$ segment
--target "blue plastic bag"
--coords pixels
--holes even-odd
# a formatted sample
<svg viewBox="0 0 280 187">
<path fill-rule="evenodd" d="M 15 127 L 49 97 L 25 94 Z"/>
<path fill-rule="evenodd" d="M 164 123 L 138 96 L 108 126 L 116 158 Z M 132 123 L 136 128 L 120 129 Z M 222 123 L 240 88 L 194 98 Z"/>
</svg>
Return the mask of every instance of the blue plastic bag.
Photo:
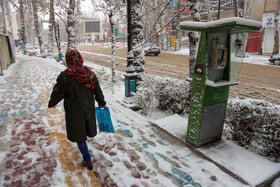
<svg viewBox="0 0 280 187">
<path fill-rule="evenodd" d="M 95 111 L 99 127 L 99 131 L 102 132 L 115 133 L 115 132 L 111 119 L 109 108 L 105 106 L 105 107 L 101 109 L 98 107 L 95 108 Z"/>
</svg>

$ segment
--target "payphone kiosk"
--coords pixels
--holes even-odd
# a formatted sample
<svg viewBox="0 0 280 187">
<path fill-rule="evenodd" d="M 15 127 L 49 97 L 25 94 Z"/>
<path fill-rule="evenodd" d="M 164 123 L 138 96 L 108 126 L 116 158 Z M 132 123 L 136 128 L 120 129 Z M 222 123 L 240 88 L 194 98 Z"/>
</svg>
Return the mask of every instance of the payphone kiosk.
<svg viewBox="0 0 280 187">
<path fill-rule="evenodd" d="M 187 141 L 197 147 L 214 140 L 221 138 L 226 110 L 227 103 L 229 92 L 229 86 L 237 84 L 239 74 L 245 53 L 248 32 L 260 30 L 263 25 L 259 22 L 242 18 L 235 17 L 208 22 L 197 22 L 187 21 L 180 23 L 179 27 L 184 30 L 194 31 L 198 31 L 201 33 L 195 68 L 193 74 L 193 78 L 187 78 L 191 83 L 192 87 L 191 92 L 191 96 L 187 135 Z"/>
</svg>

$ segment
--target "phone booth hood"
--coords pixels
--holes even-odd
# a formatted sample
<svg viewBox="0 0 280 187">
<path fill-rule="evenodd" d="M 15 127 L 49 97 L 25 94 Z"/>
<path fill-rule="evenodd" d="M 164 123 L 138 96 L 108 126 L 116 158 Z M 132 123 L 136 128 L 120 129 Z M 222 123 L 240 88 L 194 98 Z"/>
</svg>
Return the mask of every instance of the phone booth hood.
<svg viewBox="0 0 280 187">
<path fill-rule="evenodd" d="M 206 84 L 213 87 L 227 85 L 232 85 L 237 84 L 238 79 L 242 63 L 245 56 L 247 37 L 247 32 L 258 31 L 262 27 L 261 23 L 256 21 L 242 18 L 235 17 L 233 18 L 229 18 L 208 22 L 201 22 L 185 21 L 180 23 L 179 27 L 184 30 L 194 31 L 198 31 L 204 34 L 205 38 L 201 37 L 200 40 L 200 45 L 206 45 L 206 51 L 198 51 L 201 53 L 205 53 L 206 57 Z"/>
</svg>

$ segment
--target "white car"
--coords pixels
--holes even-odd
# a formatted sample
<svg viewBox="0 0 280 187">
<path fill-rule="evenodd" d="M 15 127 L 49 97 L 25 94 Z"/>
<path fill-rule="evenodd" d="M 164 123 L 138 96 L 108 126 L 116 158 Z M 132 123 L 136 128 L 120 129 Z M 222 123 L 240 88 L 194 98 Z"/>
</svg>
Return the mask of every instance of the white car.
<svg viewBox="0 0 280 187">
<path fill-rule="evenodd" d="M 33 46 L 30 44 L 25 44 L 26 49 L 33 49 Z"/>
<path fill-rule="evenodd" d="M 145 55 L 147 56 L 148 55 L 155 54 L 153 55 L 158 56 L 159 53 L 160 55 L 160 49 L 156 44 L 152 43 L 145 43 L 143 46 Z"/>
</svg>

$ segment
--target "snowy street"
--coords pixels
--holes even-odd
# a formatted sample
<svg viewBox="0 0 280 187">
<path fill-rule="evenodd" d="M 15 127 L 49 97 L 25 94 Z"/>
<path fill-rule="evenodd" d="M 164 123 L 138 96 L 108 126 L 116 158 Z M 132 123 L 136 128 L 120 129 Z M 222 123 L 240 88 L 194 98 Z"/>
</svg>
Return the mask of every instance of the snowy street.
<svg viewBox="0 0 280 187">
<path fill-rule="evenodd" d="M 280 82 L 278 80 L 280 72 L 279 66 L 271 65 L 269 61 L 269 56 L 257 55 L 247 53 L 241 68 L 239 80 L 238 79 L 239 84 L 230 88 L 230 97 L 251 98 L 265 100 L 278 105 L 280 104 Z M 156 75 L 158 76 L 176 78 L 182 80 L 189 76 L 189 67 L 188 63 L 189 57 L 189 48 L 183 48 L 178 51 L 163 51 L 157 56 L 145 56 L 146 63 L 145 64 L 145 73 L 149 75 Z M 94 62 L 103 66 L 111 67 L 111 49 L 109 43 L 101 44 L 79 44 L 77 47 L 82 53 L 85 60 L 90 62 Z M 122 45 L 116 45 L 119 46 L 116 50 L 116 69 L 120 71 L 124 71 L 127 64 L 126 60 L 127 48 Z"/>
<path fill-rule="evenodd" d="M 151 124 L 149 118 L 131 110 L 123 106 L 124 90 L 123 86 L 115 90 L 114 94 L 101 83 L 107 104 L 110 109 L 116 134 L 99 133 L 95 138 L 87 139 L 94 165 L 93 172 L 89 171 L 81 165 L 82 157 L 76 144 L 68 141 L 66 137 L 64 113 L 62 101 L 56 109 L 48 109 L 47 105 L 51 91 L 57 76 L 65 67 L 54 60 L 23 56 L 17 56 L 16 63 L 11 65 L 0 80 L 0 93 L 1 97 L 0 104 L 1 108 L 0 113 L 0 186 L 168 186 L 246 186 L 244 182 L 251 186 L 255 184 L 249 181 L 257 177 L 263 179 L 259 176 L 237 176 L 244 179 L 243 183 L 229 175 L 214 164 L 199 156 L 175 139 Z M 275 172 L 280 168 L 278 164 L 268 162 L 268 166 Z M 98 65 L 93 68 L 100 68 Z M 210 154 L 206 150 L 205 154 Z"/>
</svg>

